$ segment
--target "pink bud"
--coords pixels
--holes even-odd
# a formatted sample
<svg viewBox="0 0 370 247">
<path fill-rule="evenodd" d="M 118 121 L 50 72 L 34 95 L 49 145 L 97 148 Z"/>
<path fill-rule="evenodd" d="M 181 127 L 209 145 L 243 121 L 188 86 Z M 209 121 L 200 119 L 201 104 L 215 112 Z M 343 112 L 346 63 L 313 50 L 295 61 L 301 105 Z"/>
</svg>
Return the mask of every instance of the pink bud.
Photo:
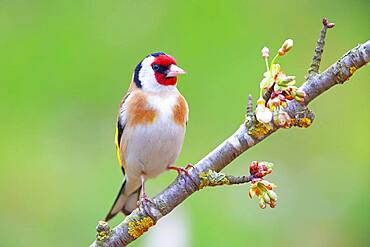
<svg viewBox="0 0 370 247">
<path fill-rule="evenodd" d="M 327 18 L 324 17 L 322 21 L 323 25 L 325 25 L 325 27 L 328 23 Z"/>
<path fill-rule="evenodd" d="M 262 56 L 262 57 L 266 59 L 267 58 L 269 57 L 269 49 L 266 47 L 265 47 L 261 50 Z"/>
<path fill-rule="evenodd" d="M 329 29 L 334 27 L 335 25 L 335 23 L 329 23 L 326 25 Z"/>
<path fill-rule="evenodd" d="M 324 26 L 325 26 L 330 29 L 331 27 L 332 29 L 335 25 L 335 23 L 328 23 L 328 22 L 327 18 L 323 18 L 322 22 Z"/>
<path fill-rule="evenodd" d="M 256 161 L 252 161 L 250 165 L 250 174 L 253 175 L 258 172 L 259 168 L 258 170 L 258 162 Z"/>
</svg>

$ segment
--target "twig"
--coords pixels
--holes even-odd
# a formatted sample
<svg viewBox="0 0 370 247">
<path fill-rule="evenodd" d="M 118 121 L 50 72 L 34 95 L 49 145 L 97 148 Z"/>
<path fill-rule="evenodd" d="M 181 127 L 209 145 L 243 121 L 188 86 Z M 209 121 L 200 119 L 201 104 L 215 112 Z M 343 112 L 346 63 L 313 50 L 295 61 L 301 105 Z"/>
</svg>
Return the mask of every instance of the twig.
<svg viewBox="0 0 370 247">
<path fill-rule="evenodd" d="M 249 94 L 247 103 L 247 107 L 246 116 L 252 115 L 254 114 L 253 103 L 253 99 L 251 94 Z"/>
<path fill-rule="evenodd" d="M 238 176 L 226 175 L 222 173 L 213 171 L 214 170 L 208 170 L 208 172 L 203 172 L 199 174 L 200 182 L 199 189 L 201 189 L 207 186 L 212 186 L 212 187 L 216 186 L 227 185 L 233 185 L 247 183 L 253 180 L 254 176 L 250 175 Z"/>
<path fill-rule="evenodd" d="M 253 100 L 252 95 L 250 95 L 248 96 L 247 109 L 245 119 L 245 126 L 248 128 L 254 125 L 256 121 L 254 113 L 253 104 Z"/>
<path fill-rule="evenodd" d="M 315 49 L 315 54 L 312 60 L 312 63 L 308 71 L 308 75 L 306 77 L 307 80 L 316 75 L 320 72 L 319 71 L 322 55 L 324 50 L 326 33 L 327 33 L 327 29 L 333 28 L 336 25 L 333 23 L 328 23 L 327 19 L 323 18 L 322 22 L 323 26 L 320 33 L 320 37 L 318 41 L 317 40 L 317 45 Z"/>
<path fill-rule="evenodd" d="M 268 128 L 268 131 L 260 135 L 250 135 L 247 127 L 243 123 L 240 127 L 234 134 L 196 164 L 194 168 L 189 171 L 190 177 L 184 176 L 179 177 L 163 191 L 153 199 L 154 204 L 150 207 L 145 209 L 140 208 L 135 210 L 121 223 L 113 229 L 111 236 L 101 240 L 97 239 L 91 246 L 125 246 L 140 236 L 158 221 L 162 217 L 170 212 L 178 205 L 193 193 L 200 189 L 202 183 L 201 174 L 206 173 L 210 170 L 219 172 L 241 154 L 261 141 L 277 130 L 278 128 L 271 123 Z M 322 93 L 338 83 L 342 83 L 350 78 L 356 70 L 367 64 L 370 60 L 370 40 L 364 44 L 359 45 L 348 53 L 322 73 L 307 81 L 300 89 L 305 92 L 305 103 L 299 103 L 295 101 L 290 101 L 286 110 L 293 118 L 304 110 L 306 105 Z M 245 182 L 249 178 L 244 178 Z"/>
</svg>

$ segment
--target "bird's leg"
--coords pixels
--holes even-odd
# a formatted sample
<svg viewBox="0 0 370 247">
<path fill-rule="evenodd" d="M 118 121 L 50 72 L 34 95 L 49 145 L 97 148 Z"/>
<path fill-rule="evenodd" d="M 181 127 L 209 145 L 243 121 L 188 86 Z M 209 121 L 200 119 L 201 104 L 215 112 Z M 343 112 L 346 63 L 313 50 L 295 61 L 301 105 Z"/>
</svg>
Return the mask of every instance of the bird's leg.
<svg viewBox="0 0 370 247">
<path fill-rule="evenodd" d="M 137 204 L 138 204 L 139 207 L 141 205 L 146 206 L 147 202 L 154 203 L 150 197 L 145 193 L 145 176 L 143 175 L 140 176 L 141 180 L 141 183 L 140 198 Z"/>
<path fill-rule="evenodd" d="M 142 175 L 140 176 L 141 180 L 140 199 L 138 200 L 137 205 L 140 210 L 143 210 L 144 213 L 150 217 L 154 218 L 151 213 L 151 209 L 153 206 L 156 207 L 156 205 L 154 201 L 145 193 L 145 175 Z"/>
</svg>

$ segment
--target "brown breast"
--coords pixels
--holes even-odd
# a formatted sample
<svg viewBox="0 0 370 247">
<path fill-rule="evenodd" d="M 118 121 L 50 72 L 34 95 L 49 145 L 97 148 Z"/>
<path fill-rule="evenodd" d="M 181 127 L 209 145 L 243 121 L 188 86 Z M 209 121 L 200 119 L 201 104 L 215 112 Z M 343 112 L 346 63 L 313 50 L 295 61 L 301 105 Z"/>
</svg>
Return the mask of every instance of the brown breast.
<svg viewBox="0 0 370 247">
<path fill-rule="evenodd" d="M 179 95 L 177 102 L 174 106 L 173 109 L 173 115 L 175 123 L 181 125 L 185 125 L 187 121 L 188 110 L 188 106 L 186 101 L 184 97 L 181 95 Z"/>
<path fill-rule="evenodd" d="M 136 95 L 130 101 L 128 107 L 128 112 L 130 117 L 128 119 L 128 124 L 132 127 L 133 127 L 139 124 L 148 124 L 152 123 L 155 119 L 157 113 L 155 109 L 151 108 L 148 106 L 147 97 L 143 92 L 137 91 L 135 93 Z"/>
</svg>

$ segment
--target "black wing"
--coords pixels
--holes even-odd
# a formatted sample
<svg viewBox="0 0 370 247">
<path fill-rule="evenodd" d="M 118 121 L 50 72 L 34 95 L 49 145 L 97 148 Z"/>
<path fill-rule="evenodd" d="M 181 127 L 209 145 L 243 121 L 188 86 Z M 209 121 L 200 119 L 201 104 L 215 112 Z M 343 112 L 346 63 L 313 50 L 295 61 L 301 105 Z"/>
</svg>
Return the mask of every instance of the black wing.
<svg viewBox="0 0 370 247">
<path fill-rule="evenodd" d="M 125 174 L 125 172 L 121 155 L 120 154 L 120 147 L 123 131 L 126 125 L 126 121 L 127 117 L 126 118 L 127 111 L 126 113 L 127 105 L 126 99 L 128 98 L 129 94 L 127 94 L 123 99 L 120 107 L 119 112 L 116 129 L 115 139 L 115 143 L 116 147 L 117 157 L 123 173 L 124 176 Z"/>
</svg>

